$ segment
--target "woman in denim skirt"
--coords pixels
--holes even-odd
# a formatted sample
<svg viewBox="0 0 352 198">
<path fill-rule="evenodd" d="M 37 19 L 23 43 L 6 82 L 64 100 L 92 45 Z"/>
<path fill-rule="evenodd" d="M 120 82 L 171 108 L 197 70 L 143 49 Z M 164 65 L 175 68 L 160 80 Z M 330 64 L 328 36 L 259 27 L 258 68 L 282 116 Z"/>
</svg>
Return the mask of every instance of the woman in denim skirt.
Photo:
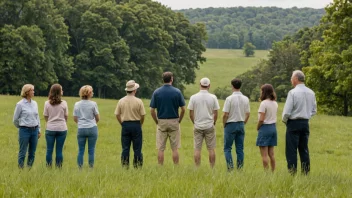
<svg viewBox="0 0 352 198">
<path fill-rule="evenodd" d="M 41 136 L 40 131 L 40 120 L 38 111 L 38 107 L 37 102 L 31 99 L 34 97 L 34 86 L 31 84 L 25 84 L 22 88 L 21 92 L 21 96 L 23 99 L 18 102 L 15 109 L 14 113 L 13 122 L 15 126 L 19 129 L 19 136 L 18 140 L 19 142 L 18 165 L 19 168 L 24 168 L 24 163 L 26 154 L 28 149 L 28 154 L 27 165 L 30 169 L 32 166 L 35 158 L 35 154 L 38 140 Z"/>
<path fill-rule="evenodd" d="M 262 162 L 265 169 L 269 169 L 269 161 L 270 159 L 271 170 L 274 171 L 275 169 L 275 165 L 274 146 L 277 146 L 277 132 L 276 127 L 277 113 L 278 105 L 276 101 L 276 94 L 274 90 L 272 85 L 268 84 L 264 84 L 261 88 L 261 94 L 260 98 L 261 102 L 258 112 L 258 121 L 257 128 L 258 134 L 256 144 L 260 148 L 260 152 L 262 157 Z"/>
<path fill-rule="evenodd" d="M 57 168 L 61 168 L 63 161 L 63 148 L 67 133 L 67 129 L 68 107 L 66 101 L 61 99 L 63 92 L 61 84 L 55 84 L 51 86 L 48 98 L 44 105 L 44 110 L 43 114 L 46 122 L 47 122 L 46 127 L 45 136 L 47 144 L 46 159 L 46 165 L 51 168 L 52 164 L 52 156 L 54 147 L 56 141 L 56 153 L 55 164 Z"/>
<path fill-rule="evenodd" d="M 78 153 L 77 161 L 79 168 L 83 168 L 83 160 L 86 142 L 88 142 L 88 163 L 90 168 L 93 168 L 94 164 L 94 160 L 96 141 L 97 141 L 98 133 L 97 124 L 100 118 L 97 103 L 90 100 L 93 96 L 93 89 L 90 85 L 86 85 L 80 88 L 79 95 L 81 97 L 81 101 L 75 103 L 74 108 L 74 121 L 78 124 L 78 128 L 77 137 L 79 150 Z"/>
</svg>

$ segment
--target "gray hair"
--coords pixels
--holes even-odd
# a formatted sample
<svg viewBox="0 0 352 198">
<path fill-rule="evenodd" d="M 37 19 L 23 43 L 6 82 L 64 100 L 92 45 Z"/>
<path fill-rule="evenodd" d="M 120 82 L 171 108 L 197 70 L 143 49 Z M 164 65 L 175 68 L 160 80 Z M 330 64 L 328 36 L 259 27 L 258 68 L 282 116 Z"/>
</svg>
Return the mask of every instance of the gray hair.
<svg viewBox="0 0 352 198">
<path fill-rule="evenodd" d="M 303 72 L 299 70 L 295 70 L 292 75 L 293 77 L 297 77 L 298 81 L 303 82 L 305 82 L 305 76 Z"/>
</svg>

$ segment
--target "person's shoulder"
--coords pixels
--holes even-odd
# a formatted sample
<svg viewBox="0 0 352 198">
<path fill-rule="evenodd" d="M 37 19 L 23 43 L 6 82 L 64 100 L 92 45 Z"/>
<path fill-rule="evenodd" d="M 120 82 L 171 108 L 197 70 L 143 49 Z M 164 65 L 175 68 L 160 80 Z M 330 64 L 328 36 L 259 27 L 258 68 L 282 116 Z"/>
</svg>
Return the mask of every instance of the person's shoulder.
<svg viewBox="0 0 352 198">
<path fill-rule="evenodd" d="M 61 104 L 66 105 L 67 105 L 67 101 L 63 100 L 61 100 Z"/>
<path fill-rule="evenodd" d="M 215 94 L 209 93 L 208 94 L 212 99 L 217 100 L 217 96 Z"/>
</svg>

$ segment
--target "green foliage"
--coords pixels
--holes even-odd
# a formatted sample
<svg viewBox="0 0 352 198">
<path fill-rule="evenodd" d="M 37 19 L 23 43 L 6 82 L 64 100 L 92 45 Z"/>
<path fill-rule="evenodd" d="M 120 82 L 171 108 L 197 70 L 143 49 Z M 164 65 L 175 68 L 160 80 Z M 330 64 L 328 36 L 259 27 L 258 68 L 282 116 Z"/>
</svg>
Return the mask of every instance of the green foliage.
<svg viewBox="0 0 352 198">
<path fill-rule="evenodd" d="M 251 43 L 247 42 L 243 47 L 243 53 L 244 53 L 246 57 L 253 56 L 254 56 L 256 47 Z"/>
<path fill-rule="evenodd" d="M 19 86 L 26 82 L 33 83 L 39 92 L 46 95 L 50 84 L 57 82 L 63 85 L 66 95 L 76 95 L 81 85 L 91 84 L 99 97 L 117 98 L 125 94 L 124 89 L 126 81 L 132 79 L 142 83 L 139 92 L 139 96 L 149 98 L 153 90 L 162 84 L 161 75 L 163 71 L 170 71 L 174 73 L 175 79 L 174 85 L 183 91 L 185 85 L 193 83 L 195 79 L 195 71 L 206 59 L 201 55 L 205 50 L 205 43 L 207 38 L 204 24 L 190 24 L 183 14 L 174 12 L 159 3 L 148 0 L 117 1 L 109 0 L 78 0 L 74 1 L 64 0 L 28 0 L 24 1 L 16 0 L 5 0 L 0 2 L 0 28 L 2 41 L 22 37 L 23 43 L 14 44 L 10 41 L 1 44 L 0 65 L 3 76 L 0 80 L 0 93 L 18 93 Z M 26 53 L 33 59 L 21 62 L 21 58 L 28 59 L 26 55 L 16 60 L 16 54 L 24 44 L 30 45 L 31 40 L 15 31 L 23 27 L 39 28 L 36 41 L 43 45 L 33 43 L 33 50 L 29 47 Z M 24 72 L 28 71 L 33 72 L 33 77 Z M 15 72 L 12 65 L 18 65 Z M 8 46 L 14 49 L 8 51 Z M 14 28 L 5 27 L 6 24 Z M 20 68 L 21 64 L 27 64 Z M 5 75 L 11 71 L 11 75 Z"/>
<path fill-rule="evenodd" d="M 351 115 L 352 109 L 352 40 L 351 36 L 352 26 L 352 1 L 337 0 L 332 4 L 325 8 L 327 13 L 323 18 L 321 26 L 325 29 L 323 36 L 324 40 L 320 41 L 314 41 L 310 47 L 311 58 L 309 59 L 310 63 L 309 67 L 303 68 L 307 76 L 307 84 L 315 90 L 318 103 L 322 111 L 332 114 L 342 115 L 346 116 Z"/>
<path fill-rule="evenodd" d="M 292 8 L 286 9 L 274 7 L 235 7 L 231 8 L 217 8 L 193 9 L 179 10 L 178 12 L 184 13 L 192 23 L 202 22 L 206 25 L 209 39 L 207 43 L 207 48 L 238 49 L 242 49 L 246 42 L 251 42 L 259 49 L 270 49 L 273 42 L 282 40 L 285 35 L 293 34 L 300 29 L 306 27 L 311 27 L 319 24 L 319 21 L 325 13 L 323 9 L 299 8 L 294 7 Z"/>
<path fill-rule="evenodd" d="M 69 44 L 69 37 L 67 33 L 68 29 L 64 23 L 64 19 L 58 12 L 51 0 L 30 0 L 26 1 L 14 0 L 7 0 L 0 3 L 0 35 L 1 39 L 0 50 L 2 52 L 0 56 L 0 64 L 2 77 L 0 80 L 0 93 L 17 93 L 21 86 L 25 83 L 31 83 L 36 85 L 38 91 L 42 90 L 46 90 L 49 85 L 61 79 L 69 79 L 73 70 L 72 58 L 66 54 Z"/>
<path fill-rule="evenodd" d="M 269 54 L 268 60 L 263 60 L 255 67 L 239 76 L 237 76 L 243 80 L 244 87 L 241 91 L 246 95 L 248 95 L 250 99 L 255 101 L 259 99 L 259 94 L 260 86 L 267 83 L 272 84 L 275 90 L 277 95 L 278 101 L 284 101 L 287 95 L 287 93 L 291 88 L 290 78 L 292 74 L 292 71 L 302 68 L 300 61 L 300 52 L 299 48 L 295 42 L 290 38 L 286 38 L 285 40 L 279 42 L 275 42 L 272 49 Z"/>
<path fill-rule="evenodd" d="M 227 89 L 223 87 L 228 87 L 229 90 L 231 90 L 231 80 L 237 76 L 247 71 L 253 67 L 262 59 L 268 59 L 268 51 L 264 50 L 256 50 L 255 52 L 256 56 L 249 58 L 245 57 L 242 50 L 214 49 L 208 49 L 204 54 L 205 57 L 207 57 L 207 61 L 202 65 L 200 69 L 196 71 L 196 77 L 195 84 L 186 85 L 186 89 L 184 93 L 184 97 L 188 98 L 199 91 L 199 83 L 200 79 L 204 77 L 208 77 L 211 81 L 210 92 L 213 94 L 216 88 Z M 243 84 L 242 88 L 246 88 L 247 84 Z M 226 94 L 230 95 L 233 91 L 230 91 Z"/>
<path fill-rule="evenodd" d="M 214 94 L 216 95 L 218 99 L 222 99 L 222 100 L 226 99 L 230 94 L 231 96 L 232 90 L 230 86 L 225 86 L 223 87 L 218 87 L 214 90 Z"/>
</svg>

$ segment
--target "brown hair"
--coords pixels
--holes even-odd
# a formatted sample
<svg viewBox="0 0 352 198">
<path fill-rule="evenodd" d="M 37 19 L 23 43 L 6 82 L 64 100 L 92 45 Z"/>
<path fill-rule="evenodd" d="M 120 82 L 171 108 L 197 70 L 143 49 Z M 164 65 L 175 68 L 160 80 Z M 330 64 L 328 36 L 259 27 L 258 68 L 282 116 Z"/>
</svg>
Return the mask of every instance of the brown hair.
<svg viewBox="0 0 352 198">
<path fill-rule="evenodd" d="M 173 76 L 172 72 L 164 72 L 162 76 L 163 78 L 163 82 L 166 83 L 170 83 Z"/>
<path fill-rule="evenodd" d="M 61 104 L 62 100 L 61 101 L 62 91 L 61 93 L 62 89 L 62 86 L 59 84 L 56 84 L 52 85 L 50 89 L 48 99 L 49 97 L 49 102 L 52 106 L 53 105 Z"/>
<path fill-rule="evenodd" d="M 261 86 L 261 93 L 260 100 L 263 101 L 267 99 L 274 100 L 276 100 L 276 94 L 272 85 L 270 84 L 265 84 Z"/>
</svg>

